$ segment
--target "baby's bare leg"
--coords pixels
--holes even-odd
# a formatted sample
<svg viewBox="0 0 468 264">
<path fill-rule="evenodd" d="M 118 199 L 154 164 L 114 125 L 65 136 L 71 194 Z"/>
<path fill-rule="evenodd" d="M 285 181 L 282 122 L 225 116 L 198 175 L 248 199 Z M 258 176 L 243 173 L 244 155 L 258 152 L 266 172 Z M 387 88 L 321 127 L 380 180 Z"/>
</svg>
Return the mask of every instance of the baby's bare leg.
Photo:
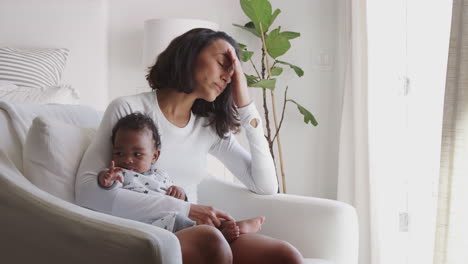
<svg viewBox="0 0 468 264">
<path fill-rule="evenodd" d="M 258 232 L 261 228 L 261 227 L 265 220 L 265 217 L 261 216 L 254 218 L 236 222 L 237 226 L 239 227 L 240 233 L 241 234 L 254 233 Z"/>
<path fill-rule="evenodd" d="M 240 234 L 240 232 L 239 228 L 234 221 L 229 221 L 223 220 L 225 221 L 221 221 L 221 225 L 220 225 L 219 229 L 225 238 L 226 238 L 227 242 L 231 243 L 232 242 L 238 238 Z"/>
</svg>

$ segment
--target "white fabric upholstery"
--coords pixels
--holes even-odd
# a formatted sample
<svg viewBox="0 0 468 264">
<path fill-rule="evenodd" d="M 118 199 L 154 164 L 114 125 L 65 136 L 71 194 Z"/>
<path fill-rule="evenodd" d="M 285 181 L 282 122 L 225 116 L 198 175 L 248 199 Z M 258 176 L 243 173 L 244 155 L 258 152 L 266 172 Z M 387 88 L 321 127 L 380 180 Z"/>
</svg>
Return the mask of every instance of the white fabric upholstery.
<svg viewBox="0 0 468 264">
<path fill-rule="evenodd" d="M 96 132 L 96 128 L 87 128 L 69 124 L 46 117 L 39 116 L 34 119 L 31 127 L 27 135 L 25 147 L 23 153 L 24 176 L 28 179 L 35 185 L 45 191 L 69 202 L 75 203 L 75 177 L 82 157 Z"/>
<path fill-rule="evenodd" d="M 308 258 L 307 260 L 306 258 L 302 264 L 332 264 L 334 263 L 326 260 L 320 259 L 314 259 Z"/>
<path fill-rule="evenodd" d="M 24 177 L 22 171 L 23 145 L 28 142 L 26 134 L 34 118 L 39 115 L 79 126 L 97 126 L 101 115 L 85 106 L 44 105 L 40 106 L 22 105 L 17 106 L 0 103 L 0 184 L 0 229 L 0 245 L 2 245 L 2 262 L 9 263 L 158 263 L 181 263 L 180 245 L 175 235 L 165 230 L 149 225 L 92 211 L 75 205 L 39 189 Z M 206 180 L 199 185 L 199 201 L 227 210 L 238 219 L 265 214 L 267 220 L 261 232 L 293 243 L 308 259 L 303 263 L 316 264 L 357 264 L 357 221 L 354 209 L 342 203 L 328 200 L 288 195 L 257 195 L 242 188 L 214 180 Z"/>
<path fill-rule="evenodd" d="M 354 208 L 344 203 L 336 201 L 303 196 L 279 194 L 275 195 L 258 195 L 248 191 L 245 187 L 227 183 L 213 178 L 209 178 L 200 183 L 198 191 L 199 203 L 213 206 L 224 210 L 232 214 L 235 219 L 245 219 L 257 216 L 266 216 L 266 220 L 262 227 L 261 233 L 269 236 L 287 241 L 298 248 L 305 258 L 319 258 L 335 264 L 358 264 L 358 239 L 357 216 Z M 322 263 L 315 260 L 308 263 Z"/>
</svg>

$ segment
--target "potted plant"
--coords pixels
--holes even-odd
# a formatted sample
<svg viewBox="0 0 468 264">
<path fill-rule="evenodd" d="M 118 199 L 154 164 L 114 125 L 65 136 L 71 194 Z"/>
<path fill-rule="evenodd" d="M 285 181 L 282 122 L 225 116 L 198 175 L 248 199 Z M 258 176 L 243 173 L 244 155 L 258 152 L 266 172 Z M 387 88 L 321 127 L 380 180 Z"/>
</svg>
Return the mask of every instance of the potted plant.
<svg viewBox="0 0 468 264">
<path fill-rule="evenodd" d="M 256 74 L 245 74 L 247 81 L 249 87 L 256 87 L 262 89 L 263 99 L 263 103 L 266 131 L 266 136 L 273 159 L 275 161 L 274 148 L 274 143 L 277 143 L 280 164 L 283 192 L 286 193 L 286 188 L 284 168 L 280 136 L 280 131 L 284 118 L 284 114 L 287 103 L 295 104 L 300 114 L 303 115 L 305 124 L 311 124 L 316 127 L 318 124 L 313 114 L 295 100 L 287 96 L 288 86 L 284 87 L 284 96 L 280 122 L 278 122 L 275 99 L 276 81 L 283 73 L 284 67 L 291 68 L 299 78 L 305 74 L 301 68 L 289 62 L 284 61 L 278 58 L 285 54 L 291 47 L 290 40 L 300 37 L 300 32 L 282 31 L 281 26 L 271 29 L 272 24 L 281 12 L 278 8 L 273 13 L 271 3 L 267 0 L 240 0 L 240 4 L 243 11 L 250 20 L 242 26 L 238 24 L 232 24 L 235 26 L 243 29 L 253 34 L 261 43 L 261 59 L 255 63 L 252 59 L 254 52 L 248 49 L 246 45 L 239 43 L 241 50 L 241 58 L 243 62 L 250 62 Z M 270 99 L 274 124 L 272 131 L 270 120 L 270 110 L 267 103 Z M 260 71 L 257 65 L 261 66 Z"/>
</svg>

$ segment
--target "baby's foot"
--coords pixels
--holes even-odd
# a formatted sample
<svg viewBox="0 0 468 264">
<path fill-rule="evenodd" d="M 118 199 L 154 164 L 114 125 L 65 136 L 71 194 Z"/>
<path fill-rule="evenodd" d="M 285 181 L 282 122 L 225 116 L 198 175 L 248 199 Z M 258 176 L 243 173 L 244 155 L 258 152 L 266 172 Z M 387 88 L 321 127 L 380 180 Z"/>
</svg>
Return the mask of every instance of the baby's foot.
<svg viewBox="0 0 468 264">
<path fill-rule="evenodd" d="M 259 217 L 258 217 L 250 219 L 237 222 L 236 223 L 240 230 L 240 234 L 253 233 L 254 233 L 258 232 L 261 228 L 261 227 L 265 220 L 265 217 L 261 216 Z"/>
<path fill-rule="evenodd" d="M 223 221 L 220 227 L 219 228 L 222 233 L 226 239 L 228 243 L 230 243 L 237 239 L 239 237 L 240 233 L 239 227 L 238 227 L 234 221 Z"/>
</svg>

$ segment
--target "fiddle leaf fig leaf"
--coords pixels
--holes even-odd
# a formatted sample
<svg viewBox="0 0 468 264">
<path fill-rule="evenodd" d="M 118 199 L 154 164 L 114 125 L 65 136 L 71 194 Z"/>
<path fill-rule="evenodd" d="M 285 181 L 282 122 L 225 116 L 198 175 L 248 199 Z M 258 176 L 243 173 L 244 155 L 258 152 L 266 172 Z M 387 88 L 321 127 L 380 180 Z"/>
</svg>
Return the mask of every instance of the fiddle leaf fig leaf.
<svg viewBox="0 0 468 264">
<path fill-rule="evenodd" d="M 250 87 L 252 87 L 252 85 L 258 82 L 259 78 L 255 76 L 251 75 L 244 74 L 246 78 L 247 82 L 247 86 Z"/>
<path fill-rule="evenodd" d="M 300 36 L 300 33 L 287 31 L 283 31 L 285 32 L 281 32 L 281 35 L 285 37 L 290 40 L 291 39 L 292 39 L 296 38 Z"/>
<path fill-rule="evenodd" d="M 247 50 L 247 46 L 245 44 L 239 43 L 238 43 L 240 50 L 240 56 L 242 61 L 245 62 L 246 62 L 253 56 L 254 52 Z"/>
<path fill-rule="evenodd" d="M 250 21 L 244 25 L 244 27 L 252 29 L 255 29 L 255 26 L 253 22 L 251 21 Z"/>
<path fill-rule="evenodd" d="M 260 22 L 262 25 L 263 31 L 267 33 L 269 25 L 272 17 L 272 6 L 268 0 L 240 0 L 241 7 L 244 12 L 251 20 L 255 26 L 256 31 L 260 34 L 261 33 L 260 28 Z"/>
<path fill-rule="evenodd" d="M 280 75 L 283 71 L 283 68 L 279 67 L 272 67 L 271 70 L 271 74 L 272 76 L 276 76 Z"/>
<path fill-rule="evenodd" d="M 251 33 L 260 38 L 261 38 L 260 32 L 259 34 L 255 29 L 256 28 L 251 28 L 243 26 L 236 24 L 232 24 L 235 26 L 243 29 Z"/>
<path fill-rule="evenodd" d="M 295 103 L 299 111 L 304 117 L 304 123 L 309 124 L 307 123 L 311 123 L 313 126 L 317 126 L 318 124 L 318 123 L 312 113 L 295 101 L 291 99 L 286 100 L 293 103 Z"/>
<path fill-rule="evenodd" d="M 276 60 L 276 64 L 277 63 L 290 66 L 295 72 L 296 73 L 298 77 L 302 77 L 304 75 L 304 71 L 299 67 L 291 64 L 290 63 L 278 60 Z"/>
<path fill-rule="evenodd" d="M 272 90 L 274 90 L 276 85 L 276 79 L 263 79 L 251 85 L 250 87 L 257 87 L 264 88 Z"/>
<path fill-rule="evenodd" d="M 281 10 L 280 9 L 276 9 L 270 18 L 270 20 L 267 26 L 267 29 L 270 29 L 268 28 L 272 25 L 276 18 L 281 12 Z M 264 31 L 266 32 L 269 30 L 266 30 Z"/>
<path fill-rule="evenodd" d="M 289 40 L 285 37 L 280 34 L 280 27 L 277 27 L 279 28 L 273 30 L 269 33 L 265 39 L 265 43 L 267 48 L 268 53 L 272 58 L 276 58 L 284 54 L 289 50 L 291 46 Z"/>
<path fill-rule="evenodd" d="M 243 62 L 247 62 L 253 55 L 254 53 L 251 51 L 243 51 L 242 49 L 241 54 L 241 58 Z"/>
</svg>

